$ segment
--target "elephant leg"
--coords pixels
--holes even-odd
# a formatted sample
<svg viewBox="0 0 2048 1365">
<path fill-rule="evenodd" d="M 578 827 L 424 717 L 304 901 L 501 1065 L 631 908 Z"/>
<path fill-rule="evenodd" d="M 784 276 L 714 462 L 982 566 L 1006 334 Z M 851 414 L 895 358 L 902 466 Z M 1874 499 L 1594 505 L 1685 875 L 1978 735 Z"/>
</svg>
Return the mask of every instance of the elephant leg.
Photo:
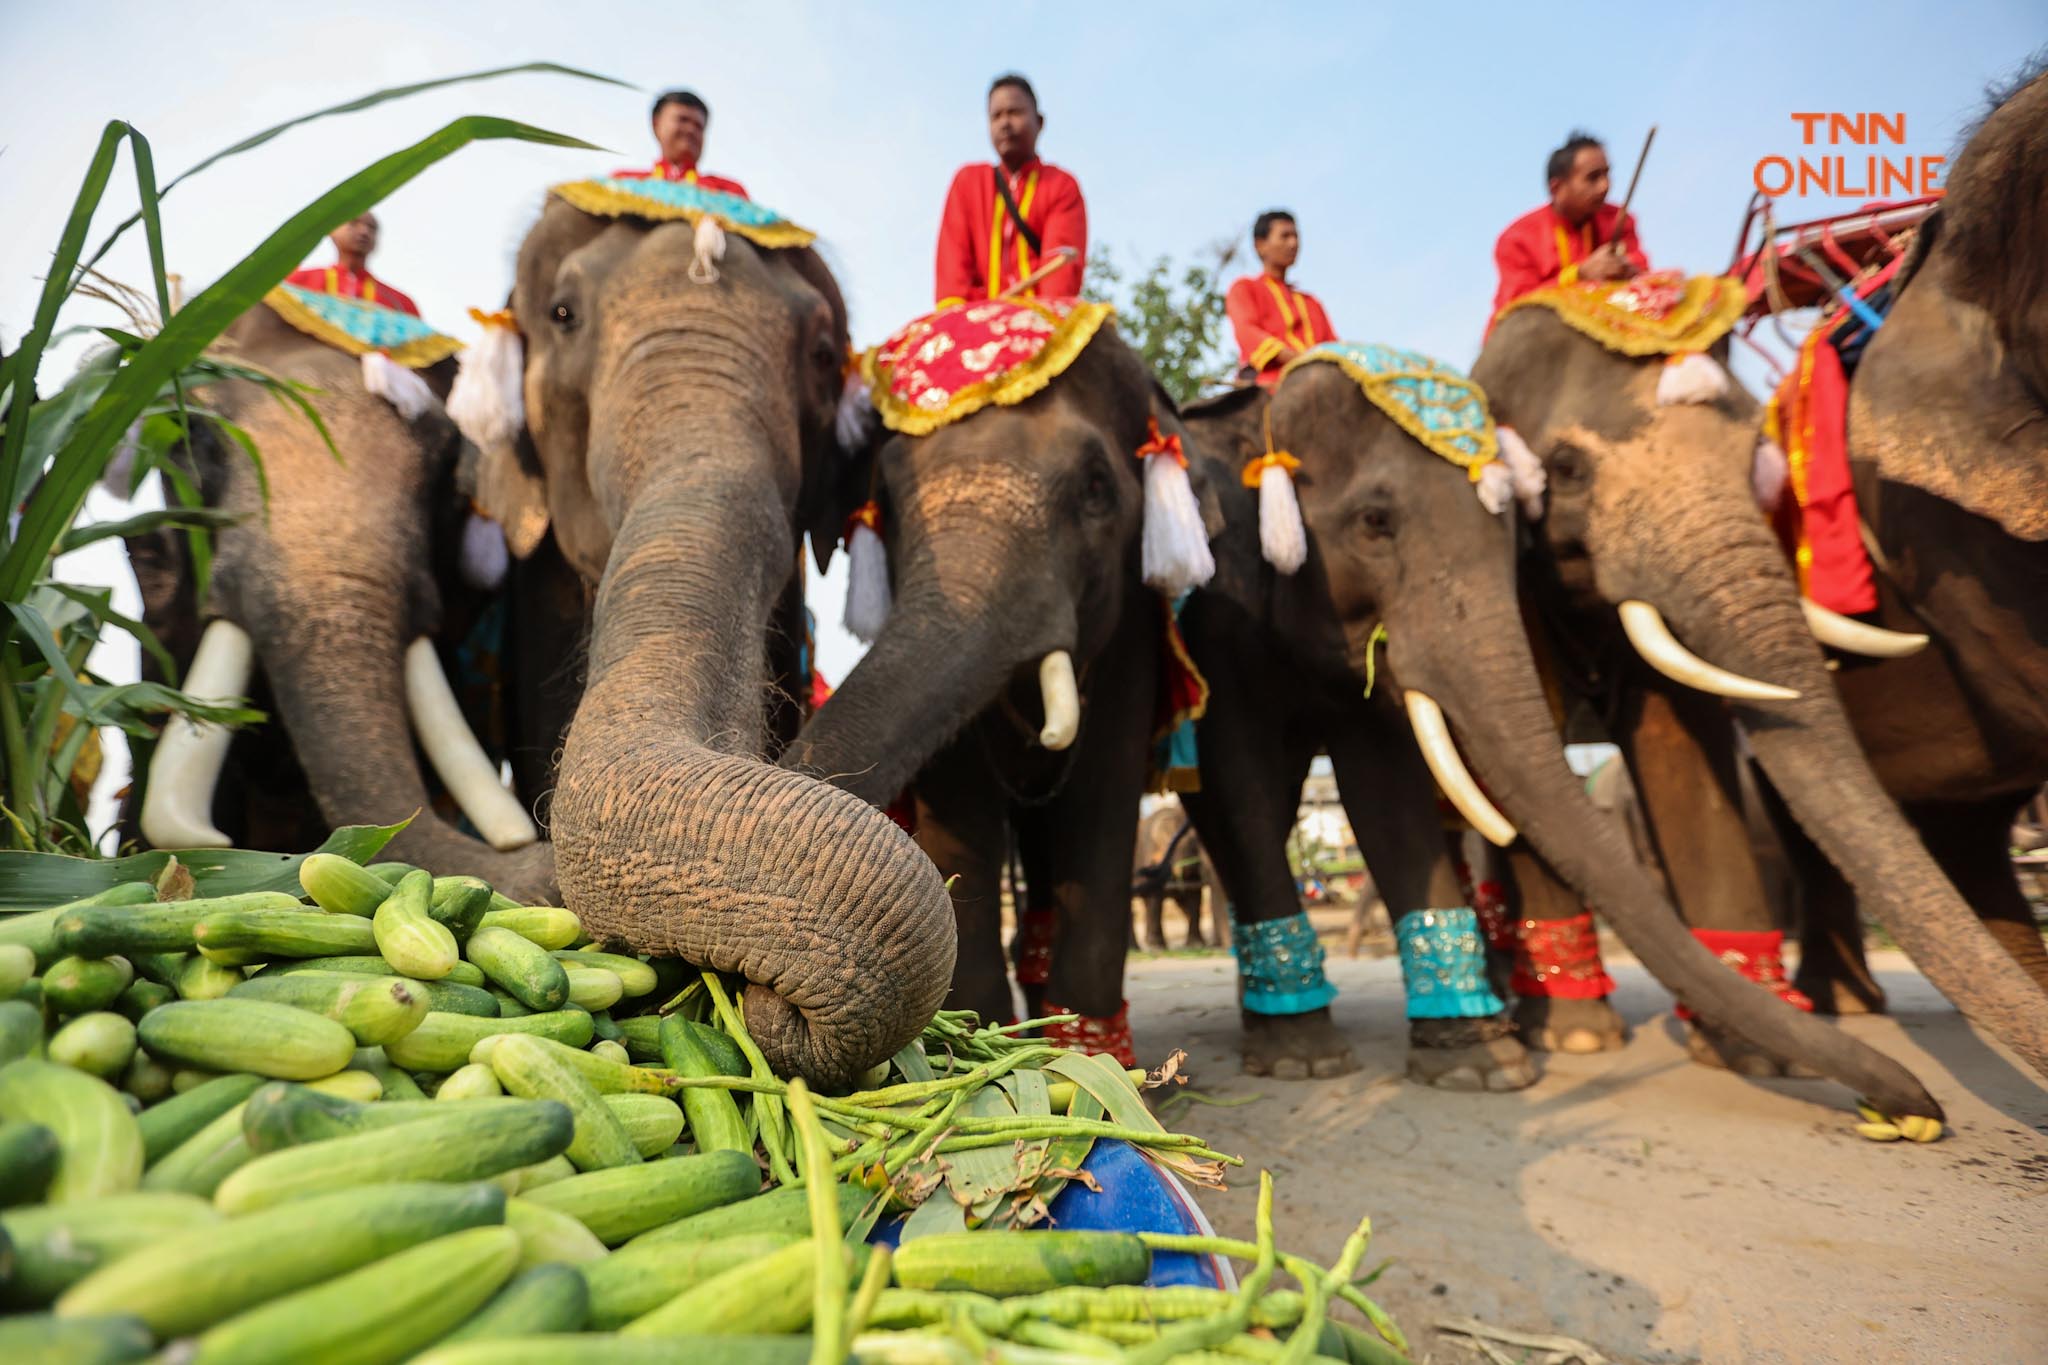
<svg viewBox="0 0 2048 1365">
<path fill-rule="evenodd" d="M 1166 945 L 1163 923 L 1164 893 L 1148 893 L 1142 896 L 1144 929 L 1142 947 L 1152 951 L 1163 950 Z"/>
<path fill-rule="evenodd" d="M 917 842 L 943 877 L 958 878 L 951 891 L 958 935 L 958 948 L 948 1008 L 973 1009 L 985 1021 L 1004 1024 L 1016 1017 L 1001 942 L 1001 875 L 1007 835 L 1003 798 L 968 737 L 943 748 L 919 775 L 916 786 Z"/>
<path fill-rule="evenodd" d="M 1600 961 L 1595 927 L 1581 899 L 1524 840 L 1517 840 L 1504 855 L 1510 871 L 1510 900 L 1515 948 L 1511 982 L 1517 997 L 1514 1014 L 1517 1032 L 1526 1045 L 1540 1051 L 1587 1054 L 1620 1049 L 1627 1041 L 1627 1029 L 1609 999 L 1613 986 Z"/>
<path fill-rule="evenodd" d="M 1743 809 L 1733 726 L 1719 700 L 1659 680 L 1627 690 L 1618 731 L 1654 850 L 1664 869 L 1671 896 L 1696 937 L 1733 968 L 1800 1008 L 1812 1007 L 1787 981 L 1782 967 L 1782 934 L 1764 887 Z M 1681 1004 L 1679 1014 L 1688 1024 L 1688 1051 L 1696 1062 L 1750 1076 L 1817 1076 L 1803 1066 L 1788 1065 L 1728 1033 L 1700 1024 Z"/>
<path fill-rule="evenodd" d="M 1934 859 L 1994 937 L 2044 990 L 2048 990 L 2048 953 L 2031 906 L 2020 889 L 2013 868 L 2010 849 L 2011 828 L 2031 794 L 2018 794 L 1966 804 L 1915 804 L 1906 811 Z"/>
<path fill-rule="evenodd" d="M 1370 701 L 1331 734 L 1328 749 L 1345 811 L 1400 937 L 1410 1025 L 1407 1073 L 1411 1080 L 1443 1089 L 1505 1091 L 1525 1088 L 1537 1079 L 1536 1068 L 1514 1033 L 1504 1005 L 1486 983 L 1486 952 L 1476 912 L 1467 904 L 1451 842 L 1444 837 L 1433 781 L 1408 728 L 1391 705 Z"/>
<path fill-rule="evenodd" d="M 1200 890 L 1191 892 L 1182 891 L 1175 894 L 1174 901 L 1189 922 L 1183 946 L 1188 949 L 1202 946 L 1201 919 L 1202 903 Z"/>
</svg>

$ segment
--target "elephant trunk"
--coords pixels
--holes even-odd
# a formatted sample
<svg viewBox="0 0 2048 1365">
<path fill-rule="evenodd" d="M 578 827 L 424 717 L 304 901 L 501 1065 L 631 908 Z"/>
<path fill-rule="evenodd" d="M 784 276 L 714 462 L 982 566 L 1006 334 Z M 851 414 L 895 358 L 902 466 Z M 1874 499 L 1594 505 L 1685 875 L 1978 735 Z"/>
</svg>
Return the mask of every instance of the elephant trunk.
<svg viewBox="0 0 2048 1365">
<path fill-rule="evenodd" d="M 1850 1086 L 1888 1114 L 1941 1117 L 1940 1106 L 1902 1066 L 1840 1031 L 1785 1004 L 1729 971 L 1686 930 L 1678 914 L 1634 857 L 1617 827 L 1601 817 L 1564 761 L 1551 711 L 1541 689 L 1504 561 L 1498 572 L 1471 567 L 1430 577 L 1430 591 L 1407 612 L 1388 611 L 1390 664 L 1405 691 L 1426 693 L 1448 712 L 1491 798 L 1550 865 L 1608 919 L 1648 970 L 1703 1017 L 1784 1060 L 1801 1062 Z M 1456 623 L 1456 638 L 1446 636 L 1446 623 Z"/>
<path fill-rule="evenodd" d="M 586 689 L 567 741 L 552 814 L 564 897 L 595 937 L 746 977 L 746 1023 L 774 1068 L 840 1089 L 917 1036 L 947 992 L 955 952 L 952 910 L 937 872 L 906 835 L 856 796 L 761 762 L 766 622 L 796 554 L 786 512 L 763 494 L 777 467 L 757 427 L 751 434 L 705 443 L 723 457 L 661 458 L 615 492 L 622 510 L 598 593 Z"/>
</svg>

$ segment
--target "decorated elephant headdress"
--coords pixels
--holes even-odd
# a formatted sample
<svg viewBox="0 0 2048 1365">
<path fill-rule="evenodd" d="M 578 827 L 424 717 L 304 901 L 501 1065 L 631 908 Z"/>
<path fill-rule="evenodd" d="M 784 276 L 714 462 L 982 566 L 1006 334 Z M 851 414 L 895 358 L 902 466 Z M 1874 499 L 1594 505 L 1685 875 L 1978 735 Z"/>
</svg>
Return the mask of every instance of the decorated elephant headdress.
<svg viewBox="0 0 2048 1365">
<path fill-rule="evenodd" d="M 385 399 L 408 421 L 438 406 L 436 395 L 415 372 L 434 365 L 463 349 L 460 341 L 439 333 L 417 316 L 374 302 L 281 283 L 268 293 L 262 302 L 290 326 L 347 354 L 360 357 L 364 385 L 373 395 Z"/>
</svg>

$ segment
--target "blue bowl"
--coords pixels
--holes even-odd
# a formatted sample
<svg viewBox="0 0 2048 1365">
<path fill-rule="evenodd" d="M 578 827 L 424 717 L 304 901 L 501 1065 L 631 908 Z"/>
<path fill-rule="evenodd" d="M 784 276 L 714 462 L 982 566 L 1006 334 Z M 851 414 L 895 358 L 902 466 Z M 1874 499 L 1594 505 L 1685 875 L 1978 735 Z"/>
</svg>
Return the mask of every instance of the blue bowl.
<svg viewBox="0 0 2048 1365">
<path fill-rule="evenodd" d="M 1049 1206 L 1051 1226 L 1064 1230 L 1096 1230 L 1213 1236 L 1213 1229 L 1181 1182 L 1130 1144 L 1115 1140 L 1097 1140 L 1083 1166 L 1100 1187 L 1099 1193 L 1078 1182 L 1069 1182 Z M 1226 1262 L 1214 1256 L 1180 1252 L 1154 1253 L 1148 1286 L 1190 1285 L 1228 1289 L 1235 1288 L 1235 1276 Z M 893 1246 L 899 1242 L 906 1213 L 878 1224 L 868 1240 Z M 942 1190 L 931 1197 L 949 1197 Z"/>
</svg>

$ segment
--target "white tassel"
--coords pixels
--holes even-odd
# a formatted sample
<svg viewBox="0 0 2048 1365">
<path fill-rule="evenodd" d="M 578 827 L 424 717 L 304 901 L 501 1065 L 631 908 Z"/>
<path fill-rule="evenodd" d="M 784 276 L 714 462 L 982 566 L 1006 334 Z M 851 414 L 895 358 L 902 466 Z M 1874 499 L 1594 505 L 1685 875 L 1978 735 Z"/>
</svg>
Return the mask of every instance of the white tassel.
<svg viewBox="0 0 2048 1365">
<path fill-rule="evenodd" d="M 717 264 L 723 257 L 726 247 L 726 237 L 721 224 L 709 213 L 700 214 L 695 226 L 693 258 L 688 270 L 689 278 L 700 284 L 714 284 L 719 278 Z"/>
<path fill-rule="evenodd" d="M 1268 463 L 1261 469 L 1259 477 L 1259 526 L 1263 557 L 1283 574 L 1291 575 L 1301 567 L 1306 557 L 1305 529 L 1291 472 L 1277 463 Z"/>
<path fill-rule="evenodd" d="M 1509 507 L 1514 498 L 1513 477 L 1507 466 L 1496 459 L 1484 465 L 1475 484 L 1476 493 L 1485 511 L 1492 515 L 1498 515 Z"/>
<path fill-rule="evenodd" d="M 487 320 L 481 339 L 461 352 L 460 367 L 446 404 L 448 413 L 466 438 L 483 451 L 513 447 L 526 424 L 523 400 L 524 357 L 522 336 L 515 327 Z"/>
<path fill-rule="evenodd" d="M 371 350 L 361 356 L 363 382 L 370 393 L 388 402 L 405 420 L 410 421 L 439 406 L 439 400 L 421 377 L 413 371 L 393 361 L 382 352 Z"/>
<path fill-rule="evenodd" d="M 851 454 L 861 449 L 866 443 L 876 413 L 868 386 L 857 367 L 847 373 L 835 414 L 835 430 L 838 442 L 843 452 Z"/>
<path fill-rule="evenodd" d="M 1760 509 L 1768 515 L 1777 510 L 1787 482 L 1789 471 L 1787 458 L 1781 447 L 1775 442 L 1760 436 L 1753 454 L 1752 477 L 1753 491 Z"/>
<path fill-rule="evenodd" d="M 856 523 L 848 539 L 849 583 L 843 621 L 846 629 L 864 643 L 872 644 L 879 636 L 892 606 L 886 549 L 881 537 L 865 523 Z"/>
<path fill-rule="evenodd" d="M 1185 469 L 1170 455 L 1154 455 L 1145 457 L 1145 497 L 1141 554 L 1143 577 L 1147 584 L 1171 597 L 1206 583 L 1214 573 L 1214 564 L 1198 504 Z M 1263 541 L 1263 497 L 1262 493 L 1262 537 Z"/>
<path fill-rule="evenodd" d="M 1514 491 L 1526 520 L 1534 521 L 1543 515 L 1547 476 L 1541 461 L 1513 428 L 1503 426 L 1496 429 L 1499 452 L 1509 471 Z"/>
<path fill-rule="evenodd" d="M 503 582 L 509 569 L 509 550 L 502 527 L 490 518 L 473 511 L 467 516 L 462 533 L 459 558 L 460 571 L 465 581 L 477 589 L 488 592 L 497 589 Z"/>
<path fill-rule="evenodd" d="M 1726 372 L 1720 364 L 1702 352 L 1687 352 L 1666 361 L 1659 376 L 1655 400 L 1659 405 L 1702 404 L 1716 401 L 1728 392 L 1729 380 Z"/>
</svg>

